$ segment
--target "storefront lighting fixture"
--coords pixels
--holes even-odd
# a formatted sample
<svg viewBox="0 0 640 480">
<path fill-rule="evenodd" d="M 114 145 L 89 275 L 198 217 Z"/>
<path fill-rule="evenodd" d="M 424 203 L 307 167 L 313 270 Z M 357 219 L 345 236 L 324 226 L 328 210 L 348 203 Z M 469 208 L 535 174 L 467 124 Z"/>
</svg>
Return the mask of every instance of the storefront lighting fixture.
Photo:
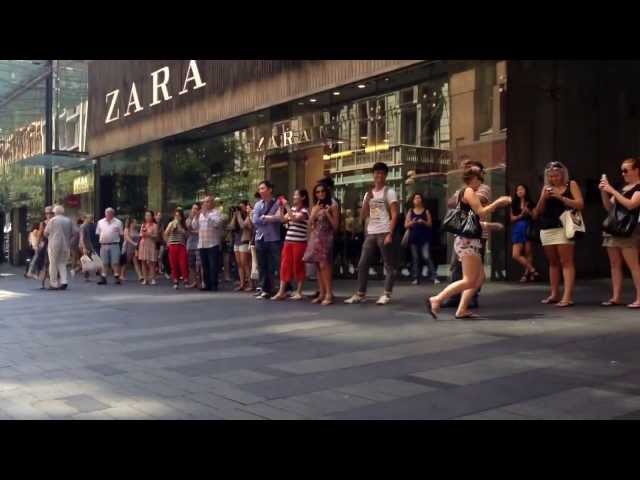
<svg viewBox="0 0 640 480">
<path fill-rule="evenodd" d="M 388 142 L 387 144 L 375 145 L 370 146 L 365 148 L 365 153 L 370 153 L 380 151 L 384 151 L 389 150 L 389 147 Z"/>
<path fill-rule="evenodd" d="M 323 160 L 328 160 L 349 156 L 353 154 L 352 150 L 348 150 L 346 151 L 340 152 L 332 154 L 326 155 L 328 154 L 323 155 Z"/>
<path fill-rule="evenodd" d="M 363 90 L 366 86 L 366 84 L 360 84 L 356 87 Z"/>
<path fill-rule="evenodd" d="M 360 136 L 361 140 L 366 140 L 369 138 L 366 136 L 361 136 L 361 138 Z"/>
<path fill-rule="evenodd" d="M 317 101 L 317 99 L 313 98 L 312 97 L 309 101 L 312 103 L 318 102 Z"/>
<path fill-rule="evenodd" d="M 338 96 L 342 93 L 338 91 L 334 91 L 333 94 L 334 96 Z"/>
<path fill-rule="evenodd" d="M 300 106 L 304 106 L 304 102 L 298 102 L 299 107 Z"/>
</svg>

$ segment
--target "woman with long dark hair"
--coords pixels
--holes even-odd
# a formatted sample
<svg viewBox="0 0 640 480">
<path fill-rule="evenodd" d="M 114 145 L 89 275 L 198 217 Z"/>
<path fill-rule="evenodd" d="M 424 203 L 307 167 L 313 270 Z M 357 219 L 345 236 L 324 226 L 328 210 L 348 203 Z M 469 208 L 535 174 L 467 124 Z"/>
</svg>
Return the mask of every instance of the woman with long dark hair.
<svg viewBox="0 0 640 480">
<path fill-rule="evenodd" d="M 175 290 L 179 288 L 179 281 L 181 278 L 185 287 L 188 283 L 189 278 L 188 263 L 188 258 L 186 246 L 188 230 L 184 213 L 182 208 L 179 207 L 175 209 L 174 218 L 168 225 L 165 231 L 165 235 L 168 245 L 168 254 L 172 278 Z"/>
<path fill-rule="evenodd" d="M 311 211 L 309 222 L 311 230 L 303 260 L 307 263 L 314 263 L 317 267 L 317 276 L 320 293 L 311 303 L 321 303 L 324 307 L 333 303 L 332 276 L 333 254 L 334 235 L 339 223 L 339 214 L 337 204 L 333 202 L 331 189 L 326 182 L 318 182 L 313 191 L 314 205 Z"/>
<path fill-rule="evenodd" d="M 233 251 L 235 255 L 238 268 L 238 275 L 240 282 L 234 291 L 239 292 L 249 288 L 251 280 L 251 252 L 249 249 L 249 245 L 253 231 L 248 213 L 249 207 L 249 200 L 242 200 L 240 204 L 233 214 L 230 224 L 232 228 L 234 238 L 233 245 Z"/>
<path fill-rule="evenodd" d="M 523 184 L 516 185 L 512 199 L 510 218 L 512 225 L 512 258 L 525 268 L 524 274 L 519 281 L 524 282 L 537 280 L 540 276 L 533 265 L 533 252 L 532 243 L 527 237 L 527 231 L 531 222 L 531 216 L 535 205 L 530 197 L 529 190 L 527 186 Z"/>
<path fill-rule="evenodd" d="M 142 265 L 143 277 L 142 285 L 156 285 L 155 274 L 156 276 L 156 266 L 158 259 L 157 241 L 159 237 L 159 229 L 153 211 L 147 210 L 144 217 L 144 222 L 141 228 L 141 238 L 138 250 L 138 258 Z"/>
<path fill-rule="evenodd" d="M 424 198 L 422 194 L 417 192 L 413 194 L 412 203 L 412 207 L 407 213 L 405 220 L 405 228 L 409 230 L 409 236 L 408 243 L 411 251 L 413 272 L 414 279 L 412 283 L 414 286 L 419 284 L 423 264 L 428 267 L 428 278 L 435 284 L 439 284 L 436 268 L 431 258 L 430 251 L 430 246 L 432 239 L 432 217 L 430 211 L 424 207 Z"/>
<path fill-rule="evenodd" d="M 122 248 L 123 260 L 121 270 L 121 278 L 124 282 L 126 279 L 126 269 L 128 265 L 133 264 L 139 282 L 142 282 L 143 277 L 138 259 L 136 254 L 140 239 L 140 234 L 137 228 L 137 221 L 132 217 L 128 218 L 124 232 L 124 240 Z"/>
</svg>

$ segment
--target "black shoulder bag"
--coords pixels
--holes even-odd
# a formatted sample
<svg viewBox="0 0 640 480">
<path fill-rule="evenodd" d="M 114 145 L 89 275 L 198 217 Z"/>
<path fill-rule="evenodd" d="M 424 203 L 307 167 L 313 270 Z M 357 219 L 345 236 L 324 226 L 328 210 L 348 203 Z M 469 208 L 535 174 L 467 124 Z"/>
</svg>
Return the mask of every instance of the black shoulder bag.
<svg viewBox="0 0 640 480">
<path fill-rule="evenodd" d="M 639 210 L 630 211 L 617 202 L 616 202 L 605 219 L 602 225 L 602 230 L 610 235 L 618 237 L 631 237 L 638 224 Z M 640 190 L 640 186 L 637 186 L 625 194 L 625 197 L 631 198 L 636 191 Z"/>
<path fill-rule="evenodd" d="M 465 238 L 478 239 L 482 238 L 482 229 L 479 218 L 471 208 L 467 209 L 462 209 L 462 196 L 465 190 L 463 188 L 458 197 L 458 201 L 455 208 L 448 210 L 442 223 L 442 228 L 446 231 Z"/>
</svg>

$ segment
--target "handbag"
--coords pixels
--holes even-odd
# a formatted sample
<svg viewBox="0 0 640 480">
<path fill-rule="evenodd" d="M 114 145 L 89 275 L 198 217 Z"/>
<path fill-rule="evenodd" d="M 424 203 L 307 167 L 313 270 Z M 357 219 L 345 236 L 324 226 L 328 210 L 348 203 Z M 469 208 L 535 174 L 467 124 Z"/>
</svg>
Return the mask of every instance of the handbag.
<svg viewBox="0 0 640 480">
<path fill-rule="evenodd" d="M 459 195 L 456 207 L 447 211 L 442 223 L 442 228 L 446 231 L 462 237 L 474 239 L 480 239 L 482 236 L 482 229 L 479 217 L 470 208 L 467 210 L 462 208 L 462 204 L 461 197 L 464 191 L 464 189 Z"/>
<path fill-rule="evenodd" d="M 94 253 L 91 257 L 85 254 L 80 258 L 81 266 L 83 272 L 94 273 L 98 270 L 102 270 L 104 265 L 101 259 L 98 255 Z"/>
<path fill-rule="evenodd" d="M 583 218 L 579 210 L 567 209 L 560 215 L 560 220 L 564 228 L 565 236 L 569 239 L 579 238 L 586 233 L 586 230 Z"/>
<path fill-rule="evenodd" d="M 609 212 L 602 225 L 602 230 L 610 235 L 618 237 L 631 237 L 633 234 L 637 226 L 639 218 L 639 210 L 630 211 L 617 202 L 616 202 L 613 207 Z M 632 195 L 639 189 L 636 187 L 625 195 L 626 197 L 630 193 Z"/>
<path fill-rule="evenodd" d="M 538 243 L 541 243 L 540 230 L 540 226 L 538 222 L 531 220 L 527 226 L 526 232 L 526 236 L 527 240 Z"/>
</svg>

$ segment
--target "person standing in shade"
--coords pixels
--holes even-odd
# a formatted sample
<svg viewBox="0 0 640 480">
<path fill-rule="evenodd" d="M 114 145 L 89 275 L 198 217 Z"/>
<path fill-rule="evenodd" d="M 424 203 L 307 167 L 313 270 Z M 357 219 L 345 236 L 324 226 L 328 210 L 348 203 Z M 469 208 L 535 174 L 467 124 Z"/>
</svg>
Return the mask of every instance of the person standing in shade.
<svg viewBox="0 0 640 480">
<path fill-rule="evenodd" d="M 413 196 L 413 208 L 407 213 L 405 221 L 405 228 L 409 230 L 409 245 L 411 253 L 414 279 L 412 285 L 418 285 L 420 280 L 423 262 L 428 268 L 428 278 L 435 284 L 440 284 L 435 267 L 430 255 L 430 246 L 432 239 L 432 218 L 429 210 L 424 207 L 424 199 L 421 193 L 415 193 Z"/>
<path fill-rule="evenodd" d="M 102 277 L 98 284 L 103 285 L 107 283 L 107 276 L 106 269 L 110 266 L 114 276 L 116 285 L 122 284 L 119 277 L 120 269 L 120 256 L 121 254 L 120 241 L 123 234 L 123 226 L 121 221 L 115 217 L 115 210 L 110 207 L 105 210 L 105 217 L 97 223 L 96 232 L 99 238 L 100 246 L 100 255 L 105 267 L 102 273 Z"/>
<path fill-rule="evenodd" d="M 156 265 L 158 258 L 157 240 L 159 236 L 159 229 L 153 211 L 148 210 L 145 212 L 144 221 L 140 231 L 141 239 L 138 248 L 138 258 L 142 266 L 143 280 L 141 285 L 156 285 Z"/>
<path fill-rule="evenodd" d="M 131 216 L 127 221 L 124 233 L 124 240 L 122 250 L 123 260 L 121 270 L 121 277 L 122 281 L 126 281 L 127 276 L 126 271 L 128 265 L 132 264 L 137 274 L 138 282 L 142 282 L 144 278 L 142 274 L 136 253 L 139 245 L 140 238 L 140 234 L 137 228 L 137 221 Z"/>
<path fill-rule="evenodd" d="M 202 205 L 200 215 L 192 220 L 192 228 L 198 231 L 199 238 L 198 243 L 198 248 L 200 253 L 204 280 L 204 287 L 201 288 L 202 291 L 218 291 L 218 282 L 220 250 L 220 228 L 222 221 L 219 212 L 215 208 L 213 197 L 207 196 Z"/>
<path fill-rule="evenodd" d="M 385 277 L 384 292 L 376 303 L 380 305 L 387 305 L 391 300 L 395 271 L 392 259 L 392 249 L 393 235 L 398 219 L 399 205 L 396 193 L 393 189 L 385 185 L 388 168 L 385 163 L 380 162 L 373 165 L 374 186 L 364 195 L 362 213 L 363 219 L 368 219 L 367 230 L 358 267 L 358 291 L 351 297 L 344 302 L 348 304 L 360 303 L 365 301 L 368 281 L 368 271 L 375 253 L 379 250 L 383 259 L 385 271 Z"/>
<path fill-rule="evenodd" d="M 253 212 L 252 222 L 256 230 L 255 240 L 258 263 L 261 292 L 257 299 L 269 299 L 274 292 L 275 282 L 275 273 L 280 264 L 281 242 L 281 218 L 276 214 L 279 208 L 279 204 L 273 197 L 273 185 L 267 179 L 259 183 L 259 193 L 261 198 L 255 205 Z"/>
<path fill-rule="evenodd" d="M 189 275 L 188 268 L 188 259 L 186 245 L 188 230 L 185 217 L 182 208 L 176 208 L 174 219 L 169 223 L 165 231 L 165 235 L 168 245 L 168 253 L 172 278 L 175 290 L 179 288 L 179 280 L 182 279 L 183 285 L 187 284 Z"/>
<path fill-rule="evenodd" d="M 291 298 L 293 300 L 302 300 L 303 296 L 302 292 L 305 276 L 305 266 L 303 258 L 307 244 L 308 235 L 309 205 L 309 198 L 307 190 L 302 189 L 294 191 L 293 201 L 293 205 L 284 216 L 283 221 L 288 227 L 282 252 L 282 256 L 280 268 L 280 288 L 278 293 L 271 300 L 282 300 L 286 299 L 286 285 L 295 279 L 297 283 L 297 287 L 296 291 Z"/>
<path fill-rule="evenodd" d="M 527 237 L 527 230 L 531 222 L 531 213 L 535 205 L 530 198 L 528 187 L 522 184 L 517 185 L 512 199 L 510 220 L 512 224 L 512 258 L 523 266 L 525 270 L 520 282 L 524 282 L 537 280 L 540 276 L 533 265 L 533 250 L 531 241 Z"/>
<path fill-rule="evenodd" d="M 339 224 L 339 213 L 337 204 L 333 202 L 331 190 L 326 182 L 320 181 L 313 190 L 314 204 L 309 219 L 310 233 L 303 261 L 316 265 L 316 272 L 319 288 L 319 294 L 310 303 L 321 303 L 324 307 L 333 303 L 332 274 L 333 264 L 334 236 Z"/>
<path fill-rule="evenodd" d="M 231 221 L 234 228 L 234 251 L 238 268 L 239 285 L 234 291 L 243 291 L 250 287 L 251 262 L 250 243 L 253 231 L 248 212 L 249 204 L 248 200 L 242 200 Z"/>
<path fill-rule="evenodd" d="M 79 245 L 80 227 L 83 222 L 81 217 L 72 222 L 72 233 L 70 243 L 70 273 L 74 278 L 77 272 L 81 271 L 81 267 L 80 260 L 81 254 Z"/>
<path fill-rule="evenodd" d="M 88 256 L 91 260 L 99 248 L 95 246 L 98 242 L 95 235 L 95 230 L 94 215 L 87 215 L 84 217 L 84 221 L 80 229 L 80 236 L 79 243 L 82 254 Z M 88 271 L 84 273 L 85 281 L 90 282 L 90 274 Z M 101 277 L 102 272 L 99 268 L 95 273 L 99 277 Z"/>
<path fill-rule="evenodd" d="M 603 308 L 622 305 L 622 291 L 624 275 L 624 264 L 626 263 L 631 273 L 635 289 L 635 301 L 626 307 L 633 309 L 640 309 L 640 268 L 638 254 L 637 236 L 633 235 L 628 237 L 616 236 L 604 232 L 603 245 L 607 251 L 610 262 L 611 269 L 612 287 L 613 291 L 610 300 L 602 303 Z M 625 186 L 619 191 L 612 187 L 605 176 L 601 181 L 599 186 L 604 207 L 608 212 L 615 208 L 621 209 L 630 215 L 636 215 L 640 205 L 640 160 L 636 158 L 630 158 L 623 161 L 620 167 Z"/>
<path fill-rule="evenodd" d="M 54 216 L 48 223 L 44 231 L 44 235 L 49 239 L 48 246 L 48 251 L 50 264 L 49 266 L 50 290 L 66 290 L 68 285 L 67 269 L 67 265 L 70 255 L 70 244 L 73 226 L 70 219 L 64 215 L 64 208 L 60 205 L 56 205 L 53 209 Z"/>
<path fill-rule="evenodd" d="M 193 229 L 192 224 L 194 218 L 199 217 L 200 213 L 200 203 L 195 203 L 192 207 L 188 218 L 186 222 L 189 232 L 187 243 L 188 262 L 190 273 L 190 284 L 184 288 L 198 288 L 202 287 L 202 271 L 200 254 L 198 250 L 198 242 L 199 238 L 198 231 Z"/>
<path fill-rule="evenodd" d="M 549 263 L 549 271 L 551 292 L 547 298 L 540 302 L 544 304 L 556 304 L 556 307 L 564 308 L 573 306 L 573 295 L 575 283 L 575 246 L 574 239 L 567 238 L 564 228 L 560 219 L 565 210 L 574 209 L 579 211 L 584 208 L 584 202 L 579 185 L 575 181 L 571 180 L 567 168 L 560 162 L 553 161 L 546 165 L 545 172 L 545 184 L 542 189 L 538 203 L 533 212 L 534 219 L 539 220 L 541 241 L 546 256 Z M 560 282 L 561 274 L 564 279 L 564 291 L 563 296 L 560 300 Z"/>
</svg>

